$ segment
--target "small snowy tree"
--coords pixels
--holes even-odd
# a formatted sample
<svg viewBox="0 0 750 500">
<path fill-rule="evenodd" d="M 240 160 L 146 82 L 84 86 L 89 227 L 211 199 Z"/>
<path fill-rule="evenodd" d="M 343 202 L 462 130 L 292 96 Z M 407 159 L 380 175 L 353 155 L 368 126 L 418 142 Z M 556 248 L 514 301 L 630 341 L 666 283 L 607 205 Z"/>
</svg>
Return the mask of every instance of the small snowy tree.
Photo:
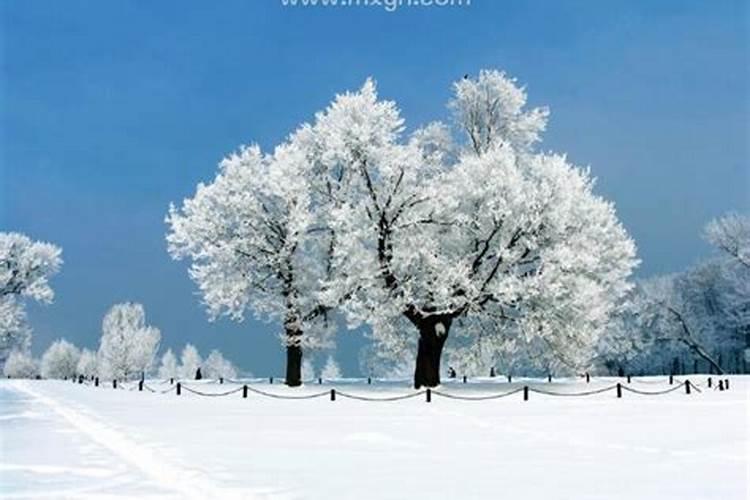
<svg viewBox="0 0 750 500">
<path fill-rule="evenodd" d="M 179 377 L 179 366 L 176 357 L 173 353 L 171 349 L 168 349 L 161 359 L 161 362 L 158 373 L 159 378 L 164 379 L 170 379 Z"/>
<path fill-rule="evenodd" d="M 302 363 L 301 368 L 301 381 L 310 381 L 316 379 L 316 371 L 313 363 L 311 359 L 305 358 Z"/>
<path fill-rule="evenodd" d="M 49 283 L 49 279 L 58 272 L 62 263 L 60 248 L 48 243 L 34 241 L 22 234 L 0 232 L 0 363 L 3 363 L 12 350 L 24 350 L 29 348 L 31 330 L 26 324 L 22 300 L 31 299 L 43 303 L 50 303 L 54 297 L 54 293 Z"/>
<path fill-rule="evenodd" d="M 328 380 L 338 379 L 342 377 L 340 369 L 333 356 L 329 356 L 321 372 L 321 378 Z"/>
<path fill-rule="evenodd" d="M 225 359 L 220 351 L 213 349 L 203 363 L 205 376 L 211 379 L 226 378 L 235 378 L 237 373 L 235 368 L 231 362 Z"/>
<path fill-rule="evenodd" d="M 63 339 L 59 339 L 51 344 L 49 348 L 44 353 L 41 360 L 41 375 L 46 378 L 63 378 L 76 376 L 77 372 L 77 367 L 80 355 L 80 351 L 71 343 Z"/>
<path fill-rule="evenodd" d="M 98 355 L 100 366 L 100 375 L 117 379 L 129 379 L 141 376 L 151 369 L 161 338 L 160 329 L 146 324 L 145 310 L 141 304 L 131 303 L 121 303 L 113 306 L 104 317 L 102 325 L 103 334 L 101 338 Z"/>
<path fill-rule="evenodd" d="M 98 375 L 98 361 L 96 353 L 84 348 L 81 352 L 76 370 L 77 374 L 82 375 L 87 378 L 89 378 Z"/>
<path fill-rule="evenodd" d="M 4 365 L 3 372 L 5 376 L 13 378 L 32 378 L 39 374 L 39 364 L 27 351 L 13 351 L 8 357 Z"/>
<path fill-rule="evenodd" d="M 181 356 L 180 377 L 187 380 L 194 379 L 197 371 L 201 366 L 203 362 L 201 357 L 196 347 L 191 344 L 187 344 L 182 351 Z"/>
</svg>

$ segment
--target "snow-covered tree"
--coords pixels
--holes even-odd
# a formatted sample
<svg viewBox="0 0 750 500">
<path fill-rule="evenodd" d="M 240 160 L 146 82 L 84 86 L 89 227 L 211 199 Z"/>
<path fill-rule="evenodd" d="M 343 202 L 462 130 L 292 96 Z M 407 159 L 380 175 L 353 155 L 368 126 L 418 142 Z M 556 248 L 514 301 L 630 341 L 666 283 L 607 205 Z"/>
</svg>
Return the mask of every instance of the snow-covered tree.
<svg viewBox="0 0 750 500">
<path fill-rule="evenodd" d="M 706 226 L 705 233 L 706 239 L 722 252 L 729 256 L 739 264 L 750 269 L 750 216 L 735 213 L 730 213 L 712 221 Z"/>
<path fill-rule="evenodd" d="M 203 363 L 204 369 L 204 375 L 208 378 L 212 379 L 225 378 L 236 378 L 237 373 L 235 368 L 231 362 L 223 357 L 220 351 L 213 349 Z"/>
<path fill-rule="evenodd" d="M 0 298 L 0 362 L 2 362 L 7 358 L 9 354 L 15 351 L 29 351 L 31 340 L 31 329 L 27 324 L 25 311 L 23 306 L 15 296 L 9 296 L 4 298 Z"/>
<path fill-rule="evenodd" d="M 104 317 L 102 325 L 103 334 L 100 340 L 100 345 L 98 353 L 100 375 L 120 380 L 140 377 L 151 369 L 160 344 L 161 336 L 159 329 L 155 327 L 147 325 L 144 307 L 140 304 L 128 302 L 114 305 Z"/>
<path fill-rule="evenodd" d="M 218 175 L 210 185 L 199 184 L 195 196 L 184 201 L 181 209 L 171 206 L 166 220 L 170 230 L 167 236 L 168 249 L 174 259 L 191 259 L 190 275 L 199 288 L 211 319 L 223 314 L 241 322 L 248 309 L 257 317 L 280 323 L 284 328 L 280 337 L 287 350 L 286 384 L 299 386 L 303 348 L 317 348 L 329 345 L 331 329 L 326 317 L 327 309 L 319 302 L 317 290 L 329 269 L 327 258 L 333 240 L 332 233 L 316 223 L 312 207 L 314 185 L 311 181 L 312 164 L 299 136 L 307 135 L 304 128 L 270 154 L 263 154 L 257 146 L 244 147 L 221 162 Z"/>
<path fill-rule="evenodd" d="M 73 377 L 77 375 L 77 367 L 80 355 L 80 351 L 71 343 L 63 339 L 59 339 L 51 344 L 41 358 L 41 375 L 46 378 L 60 378 Z"/>
<path fill-rule="evenodd" d="M 321 372 L 321 377 L 326 380 L 330 380 L 337 379 L 341 378 L 341 371 L 337 363 L 332 356 L 328 356 L 327 360 Z"/>
<path fill-rule="evenodd" d="M 173 353 L 171 349 L 168 349 L 161 358 L 161 362 L 158 373 L 159 378 L 164 379 L 170 379 L 179 377 L 179 367 L 176 356 Z"/>
<path fill-rule="evenodd" d="M 707 225 L 705 232 L 706 239 L 724 255 L 721 259 L 722 276 L 724 285 L 719 302 L 719 306 L 722 316 L 722 321 L 727 328 L 734 330 L 736 337 L 744 337 L 744 341 L 738 343 L 743 352 L 736 352 L 735 356 L 744 358 L 746 365 L 750 360 L 750 216 L 736 213 L 730 213 L 713 221 Z"/>
<path fill-rule="evenodd" d="M 10 353 L 4 365 L 3 372 L 6 377 L 17 378 L 33 378 L 39 374 L 39 363 L 26 351 L 14 351 Z"/>
<path fill-rule="evenodd" d="M 181 363 L 179 372 L 181 378 L 189 380 L 195 378 L 197 370 L 202 366 L 203 362 L 201 357 L 196 347 L 191 344 L 187 344 L 184 348 L 181 354 Z"/>
<path fill-rule="evenodd" d="M 29 348 L 31 331 L 24 319 L 23 300 L 29 299 L 44 303 L 50 303 L 54 297 L 54 293 L 49 283 L 50 278 L 58 272 L 62 263 L 60 248 L 48 243 L 33 241 L 23 234 L 0 232 L 0 364 L 4 362 L 12 350 L 24 350 Z"/>
<path fill-rule="evenodd" d="M 650 365 L 668 364 L 670 360 L 665 358 L 679 355 L 674 349 L 675 344 L 684 346 L 688 352 L 704 360 L 718 373 L 724 373 L 718 359 L 718 355 L 723 347 L 730 348 L 729 337 L 714 313 L 716 297 L 709 281 L 716 277 L 716 268 L 700 266 L 685 273 L 655 277 L 643 282 L 642 286 L 644 294 L 640 312 L 641 327 L 643 335 L 652 335 L 656 347 L 651 349 L 652 357 Z"/>
<path fill-rule="evenodd" d="M 309 357 L 307 357 L 302 361 L 301 368 L 301 381 L 310 381 L 316 379 L 316 371 L 313 363 Z"/>
<path fill-rule="evenodd" d="M 405 335 L 418 344 L 414 387 L 439 385 L 441 353 L 454 323 L 471 337 L 488 330 L 495 333 L 483 338 L 488 350 L 505 345 L 508 338 L 520 338 L 530 347 L 544 346 L 544 354 L 574 369 L 590 363 L 598 336 L 630 286 L 628 278 L 637 263 L 634 244 L 616 218 L 613 205 L 593 193 L 594 181 L 587 171 L 571 165 L 564 156 L 533 151 L 533 146 L 546 125 L 546 109 L 525 110 L 526 93 L 501 72 L 483 71 L 477 80 L 466 79 L 456 84 L 451 107 L 468 140 L 450 140 L 446 126 L 433 124 L 402 141 L 403 122 L 394 103 L 378 100 L 374 83 L 368 80 L 359 92 L 339 95 L 309 130 L 311 159 L 335 195 L 327 206 L 327 225 L 337 240 L 332 249 L 332 272 L 324 291 L 330 305 L 342 303 L 351 327 L 367 321 L 381 344 L 398 343 L 384 338 Z"/>
<path fill-rule="evenodd" d="M 81 351 L 76 370 L 76 374 L 82 375 L 87 378 L 98 375 L 98 361 L 96 353 L 84 348 Z"/>
</svg>

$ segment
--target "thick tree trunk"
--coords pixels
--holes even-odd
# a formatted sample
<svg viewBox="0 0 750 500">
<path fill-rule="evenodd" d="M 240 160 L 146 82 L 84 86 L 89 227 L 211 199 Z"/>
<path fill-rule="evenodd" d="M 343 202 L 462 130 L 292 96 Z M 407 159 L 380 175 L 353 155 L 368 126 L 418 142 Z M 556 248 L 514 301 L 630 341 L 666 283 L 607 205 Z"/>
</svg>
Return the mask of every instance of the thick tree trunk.
<svg viewBox="0 0 750 500">
<path fill-rule="evenodd" d="M 286 349 L 287 351 L 286 375 L 285 384 L 291 387 L 296 387 L 302 385 L 301 375 L 302 353 L 302 349 L 300 345 L 287 345 Z"/>
<path fill-rule="evenodd" d="M 299 330 L 296 321 L 289 321 L 285 324 L 286 346 L 286 353 L 287 355 L 285 385 L 292 387 L 296 387 L 302 384 L 301 372 L 302 358 L 303 353 L 301 343 L 303 332 Z"/>
<path fill-rule="evenodd" d="M 419 322 L 417 326 L 419 330 L 418 350 L 414 378 L 414 386 L 417 390 L 422 387 L 437 387 L 440 383 L 440 365 L 442 350 L 448 335 L 452 318 L 428 318 Z"/>
</svg>

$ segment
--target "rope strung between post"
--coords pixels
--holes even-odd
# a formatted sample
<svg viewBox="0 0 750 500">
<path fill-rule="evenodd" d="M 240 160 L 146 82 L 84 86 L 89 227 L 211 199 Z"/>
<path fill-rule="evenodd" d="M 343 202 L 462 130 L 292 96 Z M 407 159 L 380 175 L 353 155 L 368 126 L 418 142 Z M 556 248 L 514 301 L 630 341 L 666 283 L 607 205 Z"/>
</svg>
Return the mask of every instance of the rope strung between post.
<svg viewBox="0 0 750 500">
<path fill-rule="evenodd" d="M 174 385 L 164 390 L 156 390 L 144 383 L 144 388 L 149 391 L 153 393 L 165 394 L 172 391 L 176 390 L 176 385 Z"/>
<path fill-rule="evenodd" d="M 636 394 L 648 396 L 656 396 L 670 393 L 685 387 L 688 394 L 687 387 L 701 393 L 699 385 L 688 381 L 681 381 L 665 390 L 655 391 L 643 391 L 622 383 L 582 392 L 571 393 L 551 391 L 530 386 L 527 387 L 527 391 L 549 396 L 572 397 L 583 397 L 608 392 L 618 388 Z M 329 396 L 331 391 L 327 390 L 310 394 L 294 395 L 288 395 L 269 392 L 244 384 L 220 393 L 204 392 L 183 383 L 179 385 L 187 391 L 199 396 L 212 397 L 219 397 L 228 396 L 246 390 L 266 397 L 283 400 L 298 400 L 319 398 Z M 449 399 L 468 401 L 481 401 L 505 398 L 525 391 L 523 386 L 510 391 L 496 394 L 476 395 L 462 395 L 449 393 L 431 389 L 429 393 Z M 411 399 L 426 394 L 428 390 L 422 390 L 401 395 L 379 397 L 375 396 L 364 396 L 335 390 L 335 394 L 343 398 L 367 402 L 390 402 Z M 149 392 L 163 394 L 176 391 L 178 384 L 172 385 L 163 390 L 156 389 L 142 382 L 138 383 L 128 383 L 122 382 L 117 385 L 117 389 L 129 391 L 137 390 L 139 384 Z M 83 385 L 94 385 L 89 381 L 83 380 Z M 237 383 L 230 379 L 225 379 L 232 383 Z M 161 384 L 167 381 L 156 381 Z"/>
<path fill-rule="evenodd" d="M 683 388 L 686 384 L 690 383 L 691 388 L 695 389 L 696 391 L 701 392 L 696 386 L 689 382 L 684 382 L 668 389 L 660 391 L 643 391 L 629 387 L 625 385 L 622 386 L 622 389 L 627 391 L 633 393 L 641 395 L 662 395 L 670 393 Z"/>
<path fill-rule="evenodd" d="M 529 391 L 545 395 L 552 396 L 574 397 L 594 395 L 606 392 L 613 390 L 617 388 L 617 384 L 595 390 L 588 391 L 577 393 L 564 393 L 548 391 L 542 389 L 538 389 L 533 387 L 529 387 Z"/>
<path fill-rule="evenodd" d="M 524 390 L 523 386 L 516 389 L 505 393 L 479 396 L 463 396 L 452 394 L 445 393 L 440 391 L 434 390 L 431 391 L 433 395 L 438 395 L 450 399 L 458 400 L 475 401 L 498 399 L 510 396 L 518 393 Z"/>
<path fill-rule="evenodd" d="M 218 397 L 230 395 L 238 392 L 243 390 L 243 387 L 239 387 L 231 390 L 220 393 L 209 393 L 195 390 L 183 384 L 182 383 L 181 388 L 196 395 L 212 397 Z"/>
<path fill-rule="evenodd" d="M 279 399 L 293 400 L 312 399 L 327 396 L 330 394 L 330 391 L 325 391 L 317 393 L 306 395 L 284 395 L 271 393 L 254 388 L 249 385 L 246 385 L 248 391 L 268 397 Z"/>
<path fill-rule="evenodd" d="M 335 395 L 341 397 L 350 399 L 355 400 L 371 402 L 389 402 L 409 399 L 420 396 L 427 392 L 424 390 L 409 394 L 397 396 L 383 397 L 370 397 L 362 396 L 351 394 L 345 392 L 341 392 L 337 390 Z M 434 395 L 435 393 L 433 390 L 432 392 Z"/>
<path fill-rule="evenodd" d="M 669 380 L 667 375 L 666 380 L 640 380 L 636 377 L 632 377 L 632 382 L 643 384 L 647 385 L 668 384 Z"/>
</svg>

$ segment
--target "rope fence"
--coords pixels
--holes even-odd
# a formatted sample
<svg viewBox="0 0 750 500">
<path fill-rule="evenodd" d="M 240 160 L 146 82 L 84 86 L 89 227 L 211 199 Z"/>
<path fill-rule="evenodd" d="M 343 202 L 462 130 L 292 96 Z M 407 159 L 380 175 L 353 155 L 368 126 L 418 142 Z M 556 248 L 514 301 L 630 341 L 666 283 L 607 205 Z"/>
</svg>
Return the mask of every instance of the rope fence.
<svg viewBox="0 0 750 500">
<path fill-rule="evenodd" d="M 179 397 L 183 391 L 202 397 L 223 397 L 241 393 L 243 398 L 247 398 L 250 393 L 269 398 L 281 400 L 305 400 L 329 397 L 331 401 L 336 401 L 337 396 L 341 398 L 365 402 L 393 402 L 411 399 L 424 396 L 427 403 L 432 402 L 432 395 L 450 400 L 471 401 L 484 401 L 500 399 L 523 393 L 523 401 L 528 401 L 531 393 L 552 397 L 587 397 L 615 391 L 617 398 L 623 398 L 623 391 L 642 396 L 660 396 L 683 390 L 688 396 L 693 392 L 702 393 L 700 385 L 688 380 L 683 381 L 669 377 L 669 387 L 662 390 L 643 390 L 633 387 L 628 378 L 628 383 L 618 382 L 604 387 L 578 392 L 564 392 L 551 390 L 533 385 L 523 385 L 511 390 L 492 394 L 458 394 L 429 388 L 402 394 L 378 396 L 356 394 L 334 388 L 307 394 L 281 394 L 260 389 L 240 380 L 225 379 L 227 383 L 239 386 L 220 392 L 213 392 L 199 389 L 199 387 L 216 387 L 215 383 L 224 384 L 224 378 L 220 382 L 208 380 L 203 383 L 189 385 L 181 381 L 172 379 L 151 382 L 159 385 L 170 384 L 166 389 L 155 388 L 141 380 L 136 382 L 120 382 L 113 380 L 111 385 L 112 389 L 128 391 L 145 391 L 156 394 L 165 394 L 173 392 Z M 724 391 L 729 389 L 729 378 L 715 381 L 709 376 L 703 388 Z M 100 387 L 99 377 L 92 380 L 74 379 L 78 384 L 94 387 Z"/>
</svg>

